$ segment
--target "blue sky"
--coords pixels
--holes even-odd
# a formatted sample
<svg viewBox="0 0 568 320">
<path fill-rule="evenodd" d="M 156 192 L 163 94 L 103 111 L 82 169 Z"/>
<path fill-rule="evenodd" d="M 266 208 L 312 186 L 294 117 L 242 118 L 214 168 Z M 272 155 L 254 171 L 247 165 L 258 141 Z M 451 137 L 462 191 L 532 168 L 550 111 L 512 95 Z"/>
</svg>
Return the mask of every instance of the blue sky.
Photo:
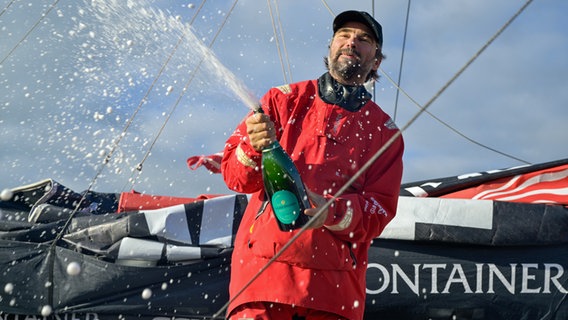
<svg viewBox="0 0 568 320">
<path fill-rule="evenodd" d="M 181 196 L 228 192 L 220 175 L 211 175 L 205 170 L 190 171 L 184 162 L 188 156 L 221 152 L 225 140 L 249 109 L 230 87 L 234 79 L 243 84 L 240 88 L 259 98 L 270 87 L 293 81 L 316 78 L 324 72 L 323 58 L 327 53 L 333 15 L 348 9 L 364 10 L 374 14 L 383 26 L 385 60 L 382 65 L 380 81 L 375 84 L 375 101 L 404 128 L 419 108 L 402 93 L 395 104 L 396 88 L 387 78 L 398 80 L 408 1 L 391 0 L 361 1 L 308 1 L 302 0 L 270 1 L 278 33 L 275 37 L 267 1 L 240 0 L 230 13 L 234 1 L 208 1 L 196 16 L 201 1 L 83 1 L 61 0 L 40 22 L 40 18 L 55 1 L 1 0 L 0 5 L 0 160 L 0 190 L 51 178 L 77 191 L 86 189 L 96 176 L 94 190 L 104 192 L 119 192 L 134 189 L 143 192 Z M 562 0 L 542 0 L 533 2 L 427 110 L 470 139 L 504 153 L 531 163 L 545 162 L 568 157 L 566 146 L 568 139 L 568 26 L 564 16 L 568 9 L 568 3 Z M 422 106 L 470 59 L 525 2 L 515 0 L 413 0 L 411 4 L 400 86 Z M 404 131 L 406 145 L 404 182 L 414 181 L 517 166 L 524 163 L 472 143 L 424 113 Z M 102 160 L 120 136 L 118 146 L 109 163 L 101 169 Z M 131 171 L 145 158 L 141 173 Z M 184 31 L 185 38 L 175 51 L 176 43 Z M 276 43 L 287 50 L 279 55 Z M 222 66 L 221 70 L 214 68 L 212 61 Z M 133 121 L 122 135 L 131 116 Z M 170 59 L 161 74 L 160 68 Z"/>
</svg>

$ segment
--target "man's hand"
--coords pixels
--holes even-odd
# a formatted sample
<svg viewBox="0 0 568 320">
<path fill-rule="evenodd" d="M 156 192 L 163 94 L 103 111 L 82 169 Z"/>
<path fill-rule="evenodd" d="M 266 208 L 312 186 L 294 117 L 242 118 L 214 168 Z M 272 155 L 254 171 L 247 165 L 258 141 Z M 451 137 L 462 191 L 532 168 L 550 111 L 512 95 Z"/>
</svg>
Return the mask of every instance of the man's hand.
<svg viewBox="0 0 568 320">
<path fill-rule="evenodd" d="M 327 199 L 320 195 L 309 190 L 306 190 L 310 199 L 310 202 L 316 207 L 305 209 L 304 213 L 307 215 L 312 217 L 311 220 L 320 211 L 321 207 L 323 207 L 327 201 Z M 316 220 L 312 222 L 310 229 L 314 229 L 321 228 L 324 224 L 329 212 L 327 207 L 316 219 Z"/>
<path fill-rule="evenodd" d="M 250 139 L 250 143 L 255 150 L 260 152 L 263 149 L 268 146 L 274 141 L 276 140 L 276 134 L 274 124 L 270 119 L 268 115 L 261 113 L 255 113 L 246 119 L 245 122 L 247 129 L 247 133 Z"/>
</svg>

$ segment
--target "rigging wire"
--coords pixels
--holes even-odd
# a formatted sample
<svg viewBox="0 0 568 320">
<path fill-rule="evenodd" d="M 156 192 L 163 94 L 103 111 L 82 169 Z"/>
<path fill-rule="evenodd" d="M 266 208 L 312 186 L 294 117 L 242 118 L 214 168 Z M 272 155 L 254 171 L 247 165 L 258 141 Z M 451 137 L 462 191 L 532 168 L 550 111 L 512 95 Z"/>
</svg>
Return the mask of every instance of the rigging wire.
<svg viewBox="0 0 568 320">
<path fill-rule="evenodd" d="M 463 138 L 474 144 L 491 151 L 497 153 L 506 157 L 520 162 L 526 164 L 532 164 L 527 161 L 506 153 L 495 149 L 473 139 L 467 136 L 463 133 L 453 127 L 449 124 L 438 117 L 429 111 L 425 110 L 426 113 L 440 123 L 449 129 Z M 393 85 L 397 87 L 397 91 L 401 92 L 413 103 L 420 109 L 424 108 L 415 100 L 403 89 L 399 87 L 391 77 L 381 68 L 381 71 Z"/>
<path fill-rule="evenodd" d="M 48 268 L 48 281 L 53 284 L 54 281 L 54 276 L 56 243 L 60 240 L 64 232 L 69 225 L 71 218 L 69 218 L 66 222 L 63 229 L 56 237 L 49 248 L 46 257 Z M 0 62 L 0 67 L 29 36 L 39 25 L 56 6 L 60 0 L 55 0 L 51 5 L 40 17 L 32 27 L 32 28 L 27 31 L 23 37 L 8 53 Z M 53 294 L 54 286 L 50 286 L 47 295 L 48 304 L 53 306 L 54 292 Z M 87 192 L 85 192 L 75 208 L 71 215 L 72 216 L 78 211 L 81 204 L 84 200 Z M 14 1 L 12 1 L 6 6 L 0 15 L 3 14 Z"/>
<path fill-rule="evenodd" d="M 129 120 L 123 131 L 120 135 L 118 140 L 116 140 L 111 151 L 105 157 L 103 162 L 97 171 L 94 178 L 91 181 L 88 187 L 79 200 L 63 226 L 50 245 L 49 251 L 51 254 L 47 258 L 53 257 L 58 243 L 60 242 L 74 217 L 79 210 L 83 202 L 84 202 L 89 191 L 91 191 L 95 183 L 105 167 L 107 166 L 112 154 L 118 147 L 120 141 L 125 135 L 128 128 L 131 124 L 136 114 L 144 103 L 151 89 L 150 88 L 142 99 L 133 116 Z M 179 46 L 184 37 L 183 33 L 178 42 L 166 61 L 162 66 L 162 68 L 152 84 L 150 85 L 153 87 L 173 55 Z M 49 273 L 51 282 L 53 282 L 54 264 L 55 259 L 51 258 L 51 263 L 48 263 L 50 272 Z M 53 295 L 53 287 L 48 293 L 48 300 L 52 305 Z M 145 160 L 150 153 L 150 151 L 159 136 L 159 134 L 154 140 L 143 160 Z M 175 109 L 174 106 L 168 116 L 168 120 Z M 158 133 L 161 133 L 167 122 L 166 121 Z M 203 0 L 203 1 L 199 9 L 200 11 L 206 0 Z M 191 22 L 192 24 L 199 11 L 194 16 Z M 238 0 L 236 0 L 231 10 L 232 11 Z M 189 81 L 183 91 L 183 93 L 189 84 Z M 143 161 L 139 164 L 139 168 L 141 168 Z M 181 99 L 179 97 L 177 104 Z"/>
<path fill-rule="evenodd" d="M 150 155 L 152 150 L 162 133 L 169 121 L 172 115 L 175 111 L 179 105 L 187 90 L 194 79 L 196 75 L 198 70 L 205 60 L 207 56 L 203 56 L 197 65 L 194 69 L 192 75 L 188 80 L 181 91 L 180 94 L 175 102 L 172 106 L 170 110 L 157 133 L 154 138 L 143 158 L 136 168 L 139 174 L 140 174 L 144 163 Z M 228 20 L 238 1 L 239 0 L 235 0 L 232 5 L 217 32 L 212 39 L 208 47 L 211 48 Z M 131 182 L 134 186 L 135 181 Z"/>
<path fill-rule="evenodd" d="M 321 0 L 322 4 L 328 11 L 331 15 L 333 18 L 335 15 L 333 11 L 327 3 L 326 0 Z"/>
<path fill-rule="evenodd" d="M 0 18 L 7 10 L 15 1 L 16 0 L 11 0 L 4 8 L 0 13 Z"/>
<path fill-rule="evenodd" d="M 397 82 L 395 82 L 381 66 L 380 68 L 381 72 L 397 89 L 395 102 L 395 106 L 393 118 L 396 122 L 396 117 L 398 108 L 399 92 L 401 92 L 411 101 L 420 108 L 424 108 L 406 92 L 400 86 L 401 82 L 402 72 L 407 35 L 410 8 L 411 6 L 411 0 L 408 0 L 406 15 L 402 50 Z M 504 156 L 513 160 L 515 160 L 525 164 L 531 164 L 528 161 L 493 148 L 486 145 L 469 137 L 435 115 L 427 110 L 427 114 L 440 123 L 452 131 L 468 141 L 483 148 Z M 374 0 L 372 6 L 372 15 L 375 16 Z M 325 0 L 322 1 L 333 15 L 332 10 L 325 4 Z M 375 96 L 375 87 L 373 84 L 373 96 Z M 494 36 L 495 38 L 498 34 Z"/>
<path fill-rule="evenodd" d="M 284 51 L 284 55 L 286 59 L 286 63 L 288 71 L 289 82 L 293 82 L 292 74 L 291 69 L 291 65 L 285 40 L 284 29 L 282 26 L 282 24 L 280 16 L 280 12 L 278 4 L 278 0 L 274 0 L 274 4 L 276 12 L 277 19 L 280 32 L 280 37 Z"/>
<path fill-rule="evenodd" d="M 284 80 L 284 83 L 289 83 L 289 82 L 285 68 L 281 50 L 279 41 L 279 37 L 276 26 L 274 17 L 272 11 L 272 6 L 270 0 L 267 0 L 267 3 L 272 24 L 273 31 L 275 39 L 275 42 L 280 62 L 283 76 Z"/>
<path fill-rule="evenodd" d="M 110 153 L 106 155 L 104 160 L 87 188 L 84 192 L 67 219 L 59 232 L 55 237 L 51 243 L 49 249 L 50 254 L 46 258 L 51 259 L 48 263 L 49 273 L 49 280 L 52 284 L 53 282 L 55 263 L 55 252 L 58 244 L 61 240 L 66 231 L 70 225 L 74 217 L 81 207 L 82 204 L 85 200 L 88 192 L 92 190 L 95 183 L 105 167 L 107 166 L 112 154 L 118 147 L 120 141 L 125 135 L 128 128 L 131 124 L 135 116 L 145 102 L 147 97 L 151 91 L 151 89 L 155 84 L 176 50 L 179 46 L 184 37 L 183 33 L 176 45 L 166 61 L 162 66 L 161 70 L 154 80 L 146 94 L 143 98 L 132 116 L 117 140 L 116 139 Z M 51 306 L 53 303 L 53 285 L 48 292 L 48 301 Z M 191 21 L 192 24 L 206 0 L 204 0 Z M 149 154 L 152 147 L 159 136 L 158 134 L 145 156 L 144 161 Z M 168 119 L 176 108 L 174 107 L 170 112 Z M 160 131 L 161 133 L 165 124 L 165 122 Z M 139 165 L 140 169 L 143 162 L 143 160 Z"/>
<path fill-rule="evenodd" d="M 396 120 L 400 91 L 412 102 L 420 108 L 422 108 L 422 106 L 401 88 L 401 81 L 405 50 L 407 39 L 407 35 L 410 9 L 411 5 L 411 0 L 408 0 L 406 15 L 401 57 L 399 67 L 398 78 L 396 82 L 381 68 L 381 71 L 396 88 L 396 93 L 393 120 Z M 463 138 L 472 143 L 488 150 L 525 164 L 531 164 L 527 161 L 519 158 L 488 146 L 469 137 L 435 115 L 429 111 L 426 111 L 427 114 L 440 123 Z"/>
<path fill-rule="evenodd" d="M 121 140 L 126 134 L 127 131 L 145 102 L 147 101 L 147 97 L 149 96 L 157 82 L 165 70 L 166 66 L 167 66 L 185 38 L 186 35 L 183 31 L 181 35 L 168 57 L 162 65 L 158 73 L 149 87 L 142 98 L 135 111 L 130 117 L 118 138 L 113 144 L 111 150 L 107 156 L 107 158 L 111 156 L 116 150 Z M 207 0 L 203 0 L 190 21 L 189 25 L 192 25 L 199 13 L 203 7 Z M 134 176 L 136 171 L 133 170 L 131 175 L 123 188 L 124 191 L 130 180 L 132 187 L 135 183 Z M 139 172 L 142 170 L 143 161 L 137 165 L 135 169 Z"/>
<path fill-rule="evenodd" d="M 57 4 L 60 0 L 55 0 L 53 4 L 45 11 L 32 27 L 30 30 L 28 30 L 21 40 L 17 43 L 0 62 L 0 67 L 14 52 L 27 38 L 38 26 Z"/>
<path fill-rule="evenodd" d="M 108 153 L 89 184 L 87 188 L 71 213 L 61 230 L 54 239 L 51 245 L 52 250 L 54 250 L 55 246 L 61 239 L 65 231 L 71 223 L 72 219 L 79 210 L 87 195 L 92 189 L 104 169 L 108 164 L 113 154 L 116 150 L 121 140 L 126 134 L 127 131 L 141 107 L 146 101 L 147 97 L 163 71 L 173 55 L 172 51 L 163 66 L 144 96 L 133 114 L 118 137 L 114 142 L 110 152 Z M 184 36 L 182 35 L 173 51 L 178 50 L 177 49 Z M 202 7 L 206 0 L 203 0 L 202 4 L 199 9 Z M 193 19 L 195 19 L 196 13 Z"/>
<path fill-rule="evenodd" d="M 376 81 L 372 81 L 372 98 L 375 103 L 376 101 Z M 371 10 L 372 16 L 374 19 L 375 17 L 375 0 L 373 0 L 371 4 L 372 6 Z M 382 47 L 381 50 L 382 52 Z"/>
<path fill-rule="evenodd" d="M 398 78 L 396 82 L 381 68 L 381 71 L 396 88 L 396 93 L 393 120 L 396 120 L 400 91 L 412 102 L 420 108 L 423 107 L 406 92 L 401 87 L 401 81 L 405 50 L 407 39 L 407 35 L 410 9 L 411 5 L 411 0 L 408 0 L 403 40 L 401 57 L 399 67 Z M 474 144 L 491 151 L 522 163 L 529 164 L 529 162 L 514 156 L 498 150 L 481 143 L 467 136 L 429 111 L 426 111 L 427 114 L 440 123 L 452 131 L 468 141 Z"/>
<path fill-rule="evenodd" d="M 407 130 L 432 104 L 480 55 L 527 7 L 533 0 L 528 0 L 474 55 L 466 63 L 463 67 L 459 69 L 456 73 L 422 108 L 392 137 L 340 188 L 336 194 L 331 197 L 303 227 L 276 253 L 225 305 L 212 316 L 217 319 L 228 306 L 228 305 L 244 292 L 265 270 L 281 256 L 283 252 L 289 248 L 327 209 L 332 205 L 334 201 L 346 191 L 394 142 L 397 139 L 401 136 L 403 132 Z"/>
<path fill-rule="evenodd" d="M 409 18 L 409 14 L 411 5 L 411 0 L 408 0 L 406 15 L 405 27 L 404 31 L 402 49 L 399 67 L 398 78 L 396 87 L 397 87 L 394 110 L 393 119 L 396 123 L 396 119 L 398 107 L 398 102 L 401 82 L 403 65 L 405 49 L 407 36 Z"/>
<path fill-rule="evenodd" d="M 126 133 L 143 105 L 147 102 L 147 98 L 164 71 L 167 65 L 181 44 L 186 34 L 182 34 L 178 40 L 174 48 L 166 60 L 162 65 L 161 68 L 135 110 L 127 122 L 121 133 L 118 136 L 113 142 L 111 149 L 106 155 L 102 165 L 98 169 L 87 190 L 91 190 L 96 181 L 101 174 L 103 170 L 109 162 L 111 158 L 116 151 L 123 137 L 125 137 Z M 41 16 L 34 25 L 0 62 L 0 66 L 2 65 L 37 27 L 41 22 L 51 11 L 57 4 L 60 0 L 55 0 L 54 2 Z M 192 24 L 198 15 L 198 14 L 207 0 L 203 0 L 200 6 L 191 20 L 190 24 Z M 3 9 L 2 15 L 14 1 L 14 0 Z M 83 200 L 82 198 L 77 207 L 77 209 Z M 139 168 L 141 164 L 139 164 L 137 168 Z"/>
<path fill-rule="evenodd" d="M 470 58 L 470 59 L 438 92 L 427 104 L 423 107 L 413 99 L 393 81 L 391 77 L 381 68 L 381 72 L 397 87 L 397 91 L 400 90 L 415 104 L 422 110 L 431 104 L 440 95 L 475 61 L 512 22 L 524 11 L 533 0 L 528 0 L 493 36 Z M 479 146 L 525 164 L 530 164 L 530 162 L 508 154 L 485 145 L 467 136 L 431 113 L 427 111 L 426 112 L 431 116 L 445 126 L 457 134 L 469 141 Z"/>
</svg>

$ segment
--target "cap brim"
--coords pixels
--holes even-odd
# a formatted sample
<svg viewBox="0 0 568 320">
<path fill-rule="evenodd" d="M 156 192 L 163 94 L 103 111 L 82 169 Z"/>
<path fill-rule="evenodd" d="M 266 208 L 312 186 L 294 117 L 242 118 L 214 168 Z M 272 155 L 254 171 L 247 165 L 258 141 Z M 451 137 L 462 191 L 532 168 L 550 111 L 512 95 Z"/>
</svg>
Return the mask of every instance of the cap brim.
<svg viewBox="0 0 568 320">
<path fill-rule="evenodd" d="M 334 18 L 333 25 L 333 33 L 337 32 L 340 28 L 348 22 L 357 22 L 361 23 L 365 25 L 372 31 L 376 41 L 382 46 L 382 26 L 369 15 L 362 12 L 353 10 L 349 10 L 341 13 Z"/>
</svg>

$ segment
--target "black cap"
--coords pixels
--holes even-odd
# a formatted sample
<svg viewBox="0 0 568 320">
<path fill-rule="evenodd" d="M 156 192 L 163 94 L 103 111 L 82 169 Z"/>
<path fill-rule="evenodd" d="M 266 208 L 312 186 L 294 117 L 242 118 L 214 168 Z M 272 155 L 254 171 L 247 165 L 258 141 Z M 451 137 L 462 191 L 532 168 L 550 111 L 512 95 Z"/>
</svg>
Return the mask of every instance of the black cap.
<svg viewBox="0 0 568 320">
<path fill-rule="evenodd" d="M 334 33 L 346 23 L 349 22 L 359 22 L 365 24 L 372 31 L 376 41 L 382 48 L 383 42 L 382 27 L 368 12 L 351 10 L 343 12 L 336 16 L 333 22 L 333 31 Z"/>
</svg>

